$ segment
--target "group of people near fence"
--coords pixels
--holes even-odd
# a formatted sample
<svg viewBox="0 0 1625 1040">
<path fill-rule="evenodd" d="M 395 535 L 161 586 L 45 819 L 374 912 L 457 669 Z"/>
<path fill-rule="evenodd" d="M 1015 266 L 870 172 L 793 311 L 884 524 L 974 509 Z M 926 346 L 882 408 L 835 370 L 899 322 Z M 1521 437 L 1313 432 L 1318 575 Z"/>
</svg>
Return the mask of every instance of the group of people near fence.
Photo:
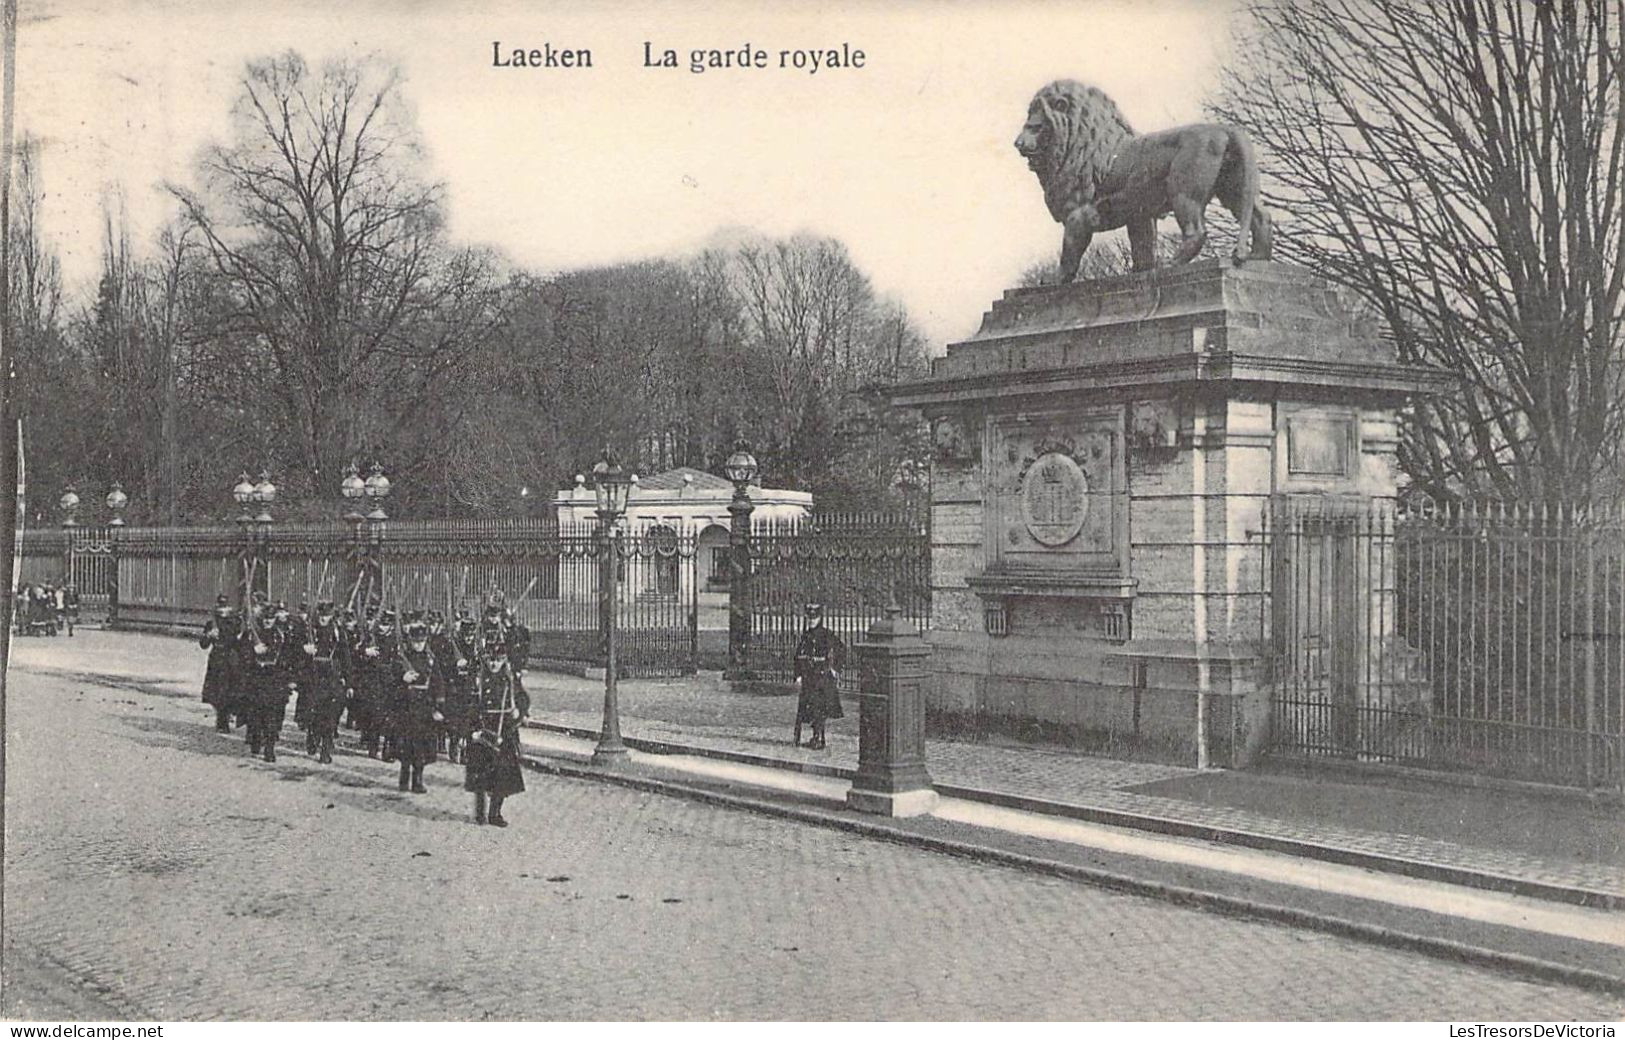
<svg viewBox="0 0 1625 1040">
<path fill-rule="evenodd" d="M 54 635 L 64 631 L 71 636 L 79 618 L 80 600 L 76 586 L 71 582 L 56 586 L 50 584 L 30 582 L 21 584 L 15 591 L 13 621 L 17 635 L 39 634 Z"/>
<path fill-rule="evenodd" d="M 519 728 L 531 705 L 522 681 L 531 634 L 496 592 L 478 616 L 461 609 L 451 619 L 438 610 L 397 613 L 380 605 L 340 612 L 330 600 L 292 610 L 260 595 L 242 612 L 221 595 L 198 643 L 210 653 L 201 698 L 214 709 L 216 729 L 223 734 L 243 727 L 249 752 L 273 763 L 290 699 L 309 755 L 330 764 L 341 725 L 351 727 L 368 756 L 399 762 L 399 790 L 425 794 L 424 769 L 442 755 L 464 767 L 464 789 L 473 793 L 475 822 L 504 828 L 503 800 L 525 789 L 519 757 Z"/>
</svg>

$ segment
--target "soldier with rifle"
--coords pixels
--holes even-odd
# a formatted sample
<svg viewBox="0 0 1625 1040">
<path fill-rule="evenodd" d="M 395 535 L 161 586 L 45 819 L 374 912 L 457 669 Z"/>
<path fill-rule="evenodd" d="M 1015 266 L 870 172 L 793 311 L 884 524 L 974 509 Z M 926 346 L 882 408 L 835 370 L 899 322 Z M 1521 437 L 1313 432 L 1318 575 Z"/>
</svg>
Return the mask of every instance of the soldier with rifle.
<svg viewBox="0 0 1625 1040">
<path fill-rule="evenodd" d="M 240 702 L 242 650 L 240 644 L 243 634 L 243 623 L 224 595 L 217 595 L 213 616 L 205 623 L 198 645 L 209 652 L 202 692 L 202 701 L 213 707 L 215 714 L 215 727 L 218 732 L 229 733 L 231 729 L 230 716 L 241 711 Z"/>
<path fill-rule="evenodd" d="M 287 616 L 288 632 L 288 644 L 294 651 L 290 656 L 290 670 L 298 691 L 294 709 L 295 724 L 306 734 L 306 754 L 316 755 L 315 740 L 308 724 L 313 674 L 313 661 L 316 650 L 311 634 L 311 620 L 307 601 L 301 601 L 297 609 Z"/>
<path fill-rule="evenodd" d="M 519 758 L 520 749 L 519 726 L 529 711 L 529 699 L 514 675 L 511 650 L 506 641 L 506 634 L 500 626 L 486 627 L 482 621 L 480 637 L 480 662 L 476 692 L 479 727 L 471 736 L 464 756 L 465 772 L 464 789 L 475 794 L 474 812 L 476 823 L 507 827 L 502 811 L 505 799 L 526 789 Z"/>
<path fill-rule="evenodd" d="M 265 762 L 275 762 L 275 747 L 285 716 L 287 700 L 294 687 L 291 669 L 285 606 L 279 604 L 277 611 L 265 613 L 251 628 L 250 669 L 247 685 L 248 713 L 248 741 L 251 754 L 263 754 Z"/>
<path fill-rule="evenodd" d="M 393 694 L 391 714 L 393 742 L 400 762 L 399 789 L 416 793 L 427 793 L 422 779 L 424 767 L 436 760 L 443 715 L 445 683 L 441 668 L 430 646 L 428 625 L 422 619 L 414 619 L 405 626 L 405 634 L 392 665 Z"/>
<path fill-rule="evenodd" d="M 301 704 L 308 704 L 307 724 L 311 742 L 321 763 L 331 763 L 339 721 L 345 707 L 351 667 L 350 638 L 336 616 L 333 602 L 323 600 L 317 603 L 316 615 L 309 637 L 313 651 L 308 685 L 301 687 Z"/>
<path fill-rule="evenodd" d="M 465 612 L 461 612 L 449 641 L 449 661 L 446 665 L 448 684 L 444 713 L 448 762 L 460 763 L 468 740 L 479 724 L 477 691 L 478 671 L 478 623 Z"/>
<path fill-rule="evenodd" d="M 363 643 L 356 661 L 355 691 L 356 720 L 361 745 L 370 757 L 379 757 L 381 741 L 387 734 L 390 665 L 397 653 L 397 641 L 394 630 L 396 616 L 394 610 L 380 609 L 364 633 Z"/>
</svg>

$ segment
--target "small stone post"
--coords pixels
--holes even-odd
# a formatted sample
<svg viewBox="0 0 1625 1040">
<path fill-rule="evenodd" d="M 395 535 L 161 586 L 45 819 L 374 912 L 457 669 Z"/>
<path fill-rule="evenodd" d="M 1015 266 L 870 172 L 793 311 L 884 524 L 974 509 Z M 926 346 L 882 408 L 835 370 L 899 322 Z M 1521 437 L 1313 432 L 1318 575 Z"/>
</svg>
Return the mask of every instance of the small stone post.
<svg viewBox="0 0 1625 1040">
<path fill-rule="evenodd" d="M 886 609 L 886 617 L 871 624 L 864 641 L 856 646 L 860 675 L 860 733 L 859 766 L 848 795 L 848 805 L 855 810 L 896 817 L 916 816 L 931 812 L 939 802 L 925 765 L 924 722 L 926 664 L 931 650 L 913 626 L 901 616 L 901 609 L 894 600 Z"/>
</svg>

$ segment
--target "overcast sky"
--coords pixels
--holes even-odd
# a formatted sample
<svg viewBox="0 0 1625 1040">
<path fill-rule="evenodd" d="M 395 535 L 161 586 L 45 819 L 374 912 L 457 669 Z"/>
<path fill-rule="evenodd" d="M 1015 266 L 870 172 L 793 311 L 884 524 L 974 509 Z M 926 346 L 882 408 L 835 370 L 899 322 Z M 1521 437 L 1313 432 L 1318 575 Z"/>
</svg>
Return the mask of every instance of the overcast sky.
<svg viewBox="0 0 1625 1040">
<path fill-rule="evenodd" d="M 97 271 L 101 199 L 120 193 L 139 243 L 170 214 L 162 180 L 189 181 L 192 160 L 203 143 L 222 138 L 244 60 L 293 47 L 313 61 L 338 53 L 379 53 L 399 63 L 429 150 L 432 171 L 447 185 L 451 234 L 460 241 L 495 246 L 519 267 L 545 271 L 690 252 L 723 228 L 828 234 L 844 240 L 877 287 L 907 304 L 936 347 L 971 334 L 987 306 L 1029 264 L 1054 254 L 1060 241 L 1035 181 L 1011 146 L 1033 90 L 1054 77 L 1078 78 L 1106 89 L 1141 132 L 1195 120 L 1228 45 L 1232 3 L 1209 0 L 743 4 L 494 2 L 236 0 L 19 0 L 18 130 L 42 137 L 47 231 L 59 247 L 70 291 L 83 291 Z M 643 42 L 686 59 L 693 48 L 765 48 L 775 68 L 692 73 L 643 67 Z M 590 70 L 492 68 L 492 43 L 591 49 Z M 776 68 L 779 50 L 841 47 L 864 50 L 866 68 L 808 72 Z"/>
</svg>

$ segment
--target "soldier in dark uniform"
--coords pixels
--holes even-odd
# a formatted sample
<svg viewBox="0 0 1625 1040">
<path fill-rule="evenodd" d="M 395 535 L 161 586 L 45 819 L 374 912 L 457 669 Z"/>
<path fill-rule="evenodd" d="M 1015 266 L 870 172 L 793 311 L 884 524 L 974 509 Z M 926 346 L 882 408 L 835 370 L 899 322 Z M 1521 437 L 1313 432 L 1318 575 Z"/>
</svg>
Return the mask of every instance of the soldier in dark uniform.
<svg viewBox="0 0 1625 1040">
<path fill-rule="evenodd" d="M 379 757 L 381 740 L 387 733 L 387 703 L 391 665 L 397 653 L 397 642 L 394 631 L 395 613 L 384 609 L 379 613 L 365 634 L 362 648 L 356 659 L 357 669 L 354 683 L 356 706 L 355 716 L 361 744 L 370 757 Z"/>
<path fill-rule="evenodd" d="M 256 629 L 257 640 L 251 648 L 251 663 L 248 684 L 248 738 L 251 753 L 262 753 L 266 762 L 275 762 L 275 746 L 285 717 L 287 701 L 294 684 L 289 662 L 288 634 L 285 609 L 272 614 Z"/>
<path fill-rule="evenodd" d="M 399 790 L 426 793 L 423 778 L 424 767 L 435 761 L 444 716 L 441 710 L 444 704 L 445 684 L 440 665 L 430 647 L 428 626 L 423 620 L 414 620 L 406 626 L 404 640 L 392 664 L 394 694 L 391 715 L 395 748 L 400 762 Z"/>
<path fill-rule="evenodd" d="M 506 643 L 514 680 L 521 693 L 525 692 L 522 680 L 527 671 L 532 637 L 529 628 L 518 620 L 511 607 L 505 607 L 503 611 Z M 529 704 L 528 693 L 525 701 Z"/>
<path fill-rule="evenodd" d="M 342 615 L 340 621 L 347 652 L 346 687 L 344 703 L 345 715 L 343 724 L 352 729 L 357 728 L 357 700 L 355 690 L 359 665 L 357 659 L 365 644 L 366 632 L 355 610 L 347 608 Z"/>
<path fill-rule="evenodd" d="M 215 727 L 218 732 L 230 733 L 230 715 L 237 710 L 239 703 L 242 623 L 223 594 L 217 597 L 213 616 L 205 625 L 199 641 L 200 648 L 208 650 L 209 654 L 202 692 L 202 701 L 212 706 L 215 712 Z"/>
<path fill-rule="evenodd" d="M 846 646 L 837 635 L 824 626 L 822 606 L 809 603 L 805 610 L 806 626 L 797 647 L 794 663 L 796 676 L 800 684 L 793 742 L 799 745 L 803 723 L 811 723 L 813 735 L 806 746 L 816 751 L 826 747 L 825 720 L 844 716 L 838 689 L 838 680 L 845 663 Z"/>
<path fill-rule="evenodd" d="M 448 761 L 455 764 L 460 763 L 467 741 L 478 724 L 476 687 L 478 679 L 478 625 L 472 617 L 464 615 L 459 617 L 448 641 L 450 645 L 449 659 L 443 668 L 448 680 L 445 706 L 442 710 L 446 720 L 444 724 Z"/>
<path fill-rule="evenodd" d="M 71 638 L 80 618 L 80 597 L 75 583 L 69 582 L 63 587 L 63 595 L 64 609 L 68 633 Z"/>
<path fill-rule="evenodd" d="M 508 826 L 501 812 L 505 798 L 526 789 L 519 758 L 520 746 L 519 733 L 520 721 L 529 713 L 529 700 L 513 673 L 511 653 L 501 629 L 492 627 L 483 631 L 477 691 L 477 708 L 480 726 L 470 741 L 464 756 L 465 770 L 465 790 L 475 793 L 475 822 L 500 827 Z"/>
<path fill-rule="evenodd" d="M 334 614 L 334 603 L 323 601 L 317 604 L 316 616 L 309 638 L 314 651 L 307 686 L 301 688 L 301 704 L 308 703 L 307 726 L 314 752 L 322 763 L 331 763 L 339 721 L 346 705 L 351 667 L 350 649 L 351 639 Z"/>
<path fill-rule="evenodd" d="M 315 741 L 308 724 L 314 674 L 313 664 L 316 648 L 311 638 L 311 622 L 307 603 L 301 602 L 295 611 L 287 615 L 290 672 L 298 690 L 294 711 L 295 724 L 306 734 L 306 753 L 316 755 Z"/>
</svg>

